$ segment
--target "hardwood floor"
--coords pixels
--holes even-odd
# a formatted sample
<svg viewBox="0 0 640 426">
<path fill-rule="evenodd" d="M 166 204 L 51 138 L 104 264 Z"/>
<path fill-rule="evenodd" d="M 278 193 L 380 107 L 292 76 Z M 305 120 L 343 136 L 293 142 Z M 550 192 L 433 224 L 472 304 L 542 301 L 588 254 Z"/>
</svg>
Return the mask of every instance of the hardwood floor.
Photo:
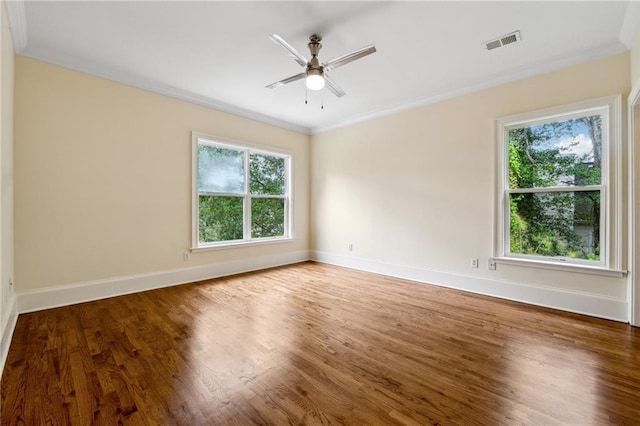
<svg viewBox="0 0 640 426">
<path fill-rule="evenodd" d="M 20 315 L 1 382 L 1 424 L 145 425 L 276 424 L 462 424 L 467 425 L 640 424 L 640 330 L 618 323 L 320 264 L 307 263 Z"/>
</svg>

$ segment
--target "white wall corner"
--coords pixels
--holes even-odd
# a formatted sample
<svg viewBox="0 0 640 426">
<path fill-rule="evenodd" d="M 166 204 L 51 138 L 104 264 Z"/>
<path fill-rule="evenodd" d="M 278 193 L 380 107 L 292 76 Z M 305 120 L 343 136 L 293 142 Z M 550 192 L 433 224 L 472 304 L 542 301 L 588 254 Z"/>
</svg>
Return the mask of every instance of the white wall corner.
<svg viewBox="0 0 640 426">
<path fill-rule="evenodd" d="M 4 366 L 6 362 L 13 334 L 17 321 L 18 314 L 17 299 L 14 293 L 10 291 L 10 298 L 8 302 L 5 306 L 6 310 L 2 319 L 2 323 L 4 326 L 0 336 L 0 376 L 4 370 Z"/>
<path fill-rule="evenodd" d="M 640 31 L 640 2 L 636 1 L 629 1 L 619 34 L 619 39 L 629 50 L 633 42 Z"/>
<path fill-rule="evenodd" d="M 25 5 L 25 0 L 8 0 L 5 2 L 14 44 L 14 50 L 16 54 L 20 54 L 27 46 L 28 42 L 27 27 Z"/>
<path fill-rule="evenodd" d="M 203 280 L 302 262 L 309 260 L 309 253 L 306 249 L 294 252 L 216 263 L 193 267 L 142 274 L 123 276 L 31 291 L 18 294 L 18 313 L 25 313 L 96 300 Z"/>
<path fill-rule="evenodd" d="M 311 260 L 380 274 L 413 281 L 461 290 L 514 301 L 607 319 L 622 322 L 628 322 L 628 304 L 625 299 L 610 297 L 594 294 L 564 290 L 474 276 L 462 275 L 451 272 L 385 263 L 377 261 L 318 251 L 310 252 Z"/>
<path fill-rule="evenodd" d="M 640 85 L 637 81 L 633 86 L 630 94 L 627 99 L 627 121 L 628 128 L 627 132 L 628 140 L 628 165 L 629 175 L 627 180 L 629 201 L 628 206 L 628 239 L 629 243 L 628 247 L 629 253 L 628 260 L 629 264 L 628 285 L 629 315 L 629 323 L 640 328 L 640 282 L 638 282 L 639 276 L 636 272 L 636 268 L 640 263 L 638 259 L 640 243 L 636 237 L 639 230 L 638 222 L 640 213 L 635 207 L 638 196 L 636 192 L 638 188 L 635 183 L 638 175 L 636 157 L 637 151 L 635 146 L 640 137 L 636 129 L 640 124 L 636 122 L 636 109 L 640 108 Z"/>
</svg>

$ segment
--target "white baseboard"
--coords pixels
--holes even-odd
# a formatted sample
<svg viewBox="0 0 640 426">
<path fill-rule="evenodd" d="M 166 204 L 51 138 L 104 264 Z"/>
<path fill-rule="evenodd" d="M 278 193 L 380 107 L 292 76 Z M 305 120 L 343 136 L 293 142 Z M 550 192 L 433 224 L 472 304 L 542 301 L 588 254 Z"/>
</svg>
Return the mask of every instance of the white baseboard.
<svg viewBox="0 0 640 426">
<path fill-rule="evenodd" d="M 18 313 L 25 313 L 101 299 L 171 286 L 252 271 L 301 262 L 309 260 L 309 252 L 305 250 L 293 252 L 211 264 L 195 267 L 118 277 L 108 279 L 92 281 L 32 291 L 18 294 Z"/>
<path fill-rule="evenodd" d="M 4 327 L 0 335 L 0 375 L 2 374 L 9 350 L 18 315 L 17 300 L 16 296 L 11 291 L 9 300 L 5 306 L 6 310 L 4 313 L 4 318 L 2 318 Z"/>
<path fill-rule="evenodd" d="M 289 253 L 259 257 L 172 270 L 92 281 L 21 293 L 13 299 L 7 325 L 2 335 L 2 363 L 9 344 L 18 313 L 25 313 L 128 294 L 170 286 L 306 261 L 310 259 L 320 262 L 441 286 L 547 307 L 628 323 L 628 302 L 623 299 L 587 293 L 564 290 L 532 285 L 457 274 L 449 272 L 398 265 L 324 252 L 302 250 Z"/>
<path fill-rule="evenodd" d="M 386 263 L 320 251 L 312 251 L 310 255 L 312 260 L 316 261 L 419 282 L 457 289 L 471 292 L 530 304 L 622 322 L 628 322 L 628 302 L 623 299 L 582 292 L 571 291 L 527 284 L 457 274 L 449 272 Z"/>
</svg>

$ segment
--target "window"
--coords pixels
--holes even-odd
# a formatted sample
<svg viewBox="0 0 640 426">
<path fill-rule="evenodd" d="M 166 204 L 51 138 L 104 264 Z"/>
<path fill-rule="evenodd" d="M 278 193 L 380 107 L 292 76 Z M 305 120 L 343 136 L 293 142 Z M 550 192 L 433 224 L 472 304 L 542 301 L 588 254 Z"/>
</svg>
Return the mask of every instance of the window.
<svg viewBox="0 0 640 426">
<path fill-rule="evenodd" d="M 606 269 L 619 269 L 621 239 L 620 235 L 621 209 L 619 119 L 620 97 L 612 97 L 501 119 L 497 124 L 499 155 L 497 223 L 498 231 L 496 250 L 497 260 L 518 260 Z"/>
<path fill-rule="evenodd" d="M 195 134 L 193 138 L 194 200 L 193 213 L 193 248 L 214 247 L 224 245 L 290 239 L 290 188 L 289 173 L 291 159 L 290 155 L 227 142 L 221 139 Z"/>
</svg>

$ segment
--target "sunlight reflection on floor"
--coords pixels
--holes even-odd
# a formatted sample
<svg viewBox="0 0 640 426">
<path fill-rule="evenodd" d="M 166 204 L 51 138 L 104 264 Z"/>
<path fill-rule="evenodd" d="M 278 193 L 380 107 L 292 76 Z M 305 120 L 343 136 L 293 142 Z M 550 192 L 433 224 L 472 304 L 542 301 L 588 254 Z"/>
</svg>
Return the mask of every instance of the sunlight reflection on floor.
<svg viewBox="0 0 640 426">
<path fill-rule="evenodd" d="M 505 416 L 515 419 L 532 417 L 532 411 L 544 415 L 540 420 L 546 424 L 555 423 L 555 419 L 560 419 L 563 424 L 590 424 L 599 423 L 596 418 L 597 396 L 597 375 L 598 355 L 560 342 L 552 347 L 532 337 L 524 337 L 509 343 L 505 355 L 506 377 L 509 377 L 509 387 L 513 393 L 512 405 L 506 409 Z M 569 406 L 566 402 L 569 394 L 572 402 Z"/>
</svg>

